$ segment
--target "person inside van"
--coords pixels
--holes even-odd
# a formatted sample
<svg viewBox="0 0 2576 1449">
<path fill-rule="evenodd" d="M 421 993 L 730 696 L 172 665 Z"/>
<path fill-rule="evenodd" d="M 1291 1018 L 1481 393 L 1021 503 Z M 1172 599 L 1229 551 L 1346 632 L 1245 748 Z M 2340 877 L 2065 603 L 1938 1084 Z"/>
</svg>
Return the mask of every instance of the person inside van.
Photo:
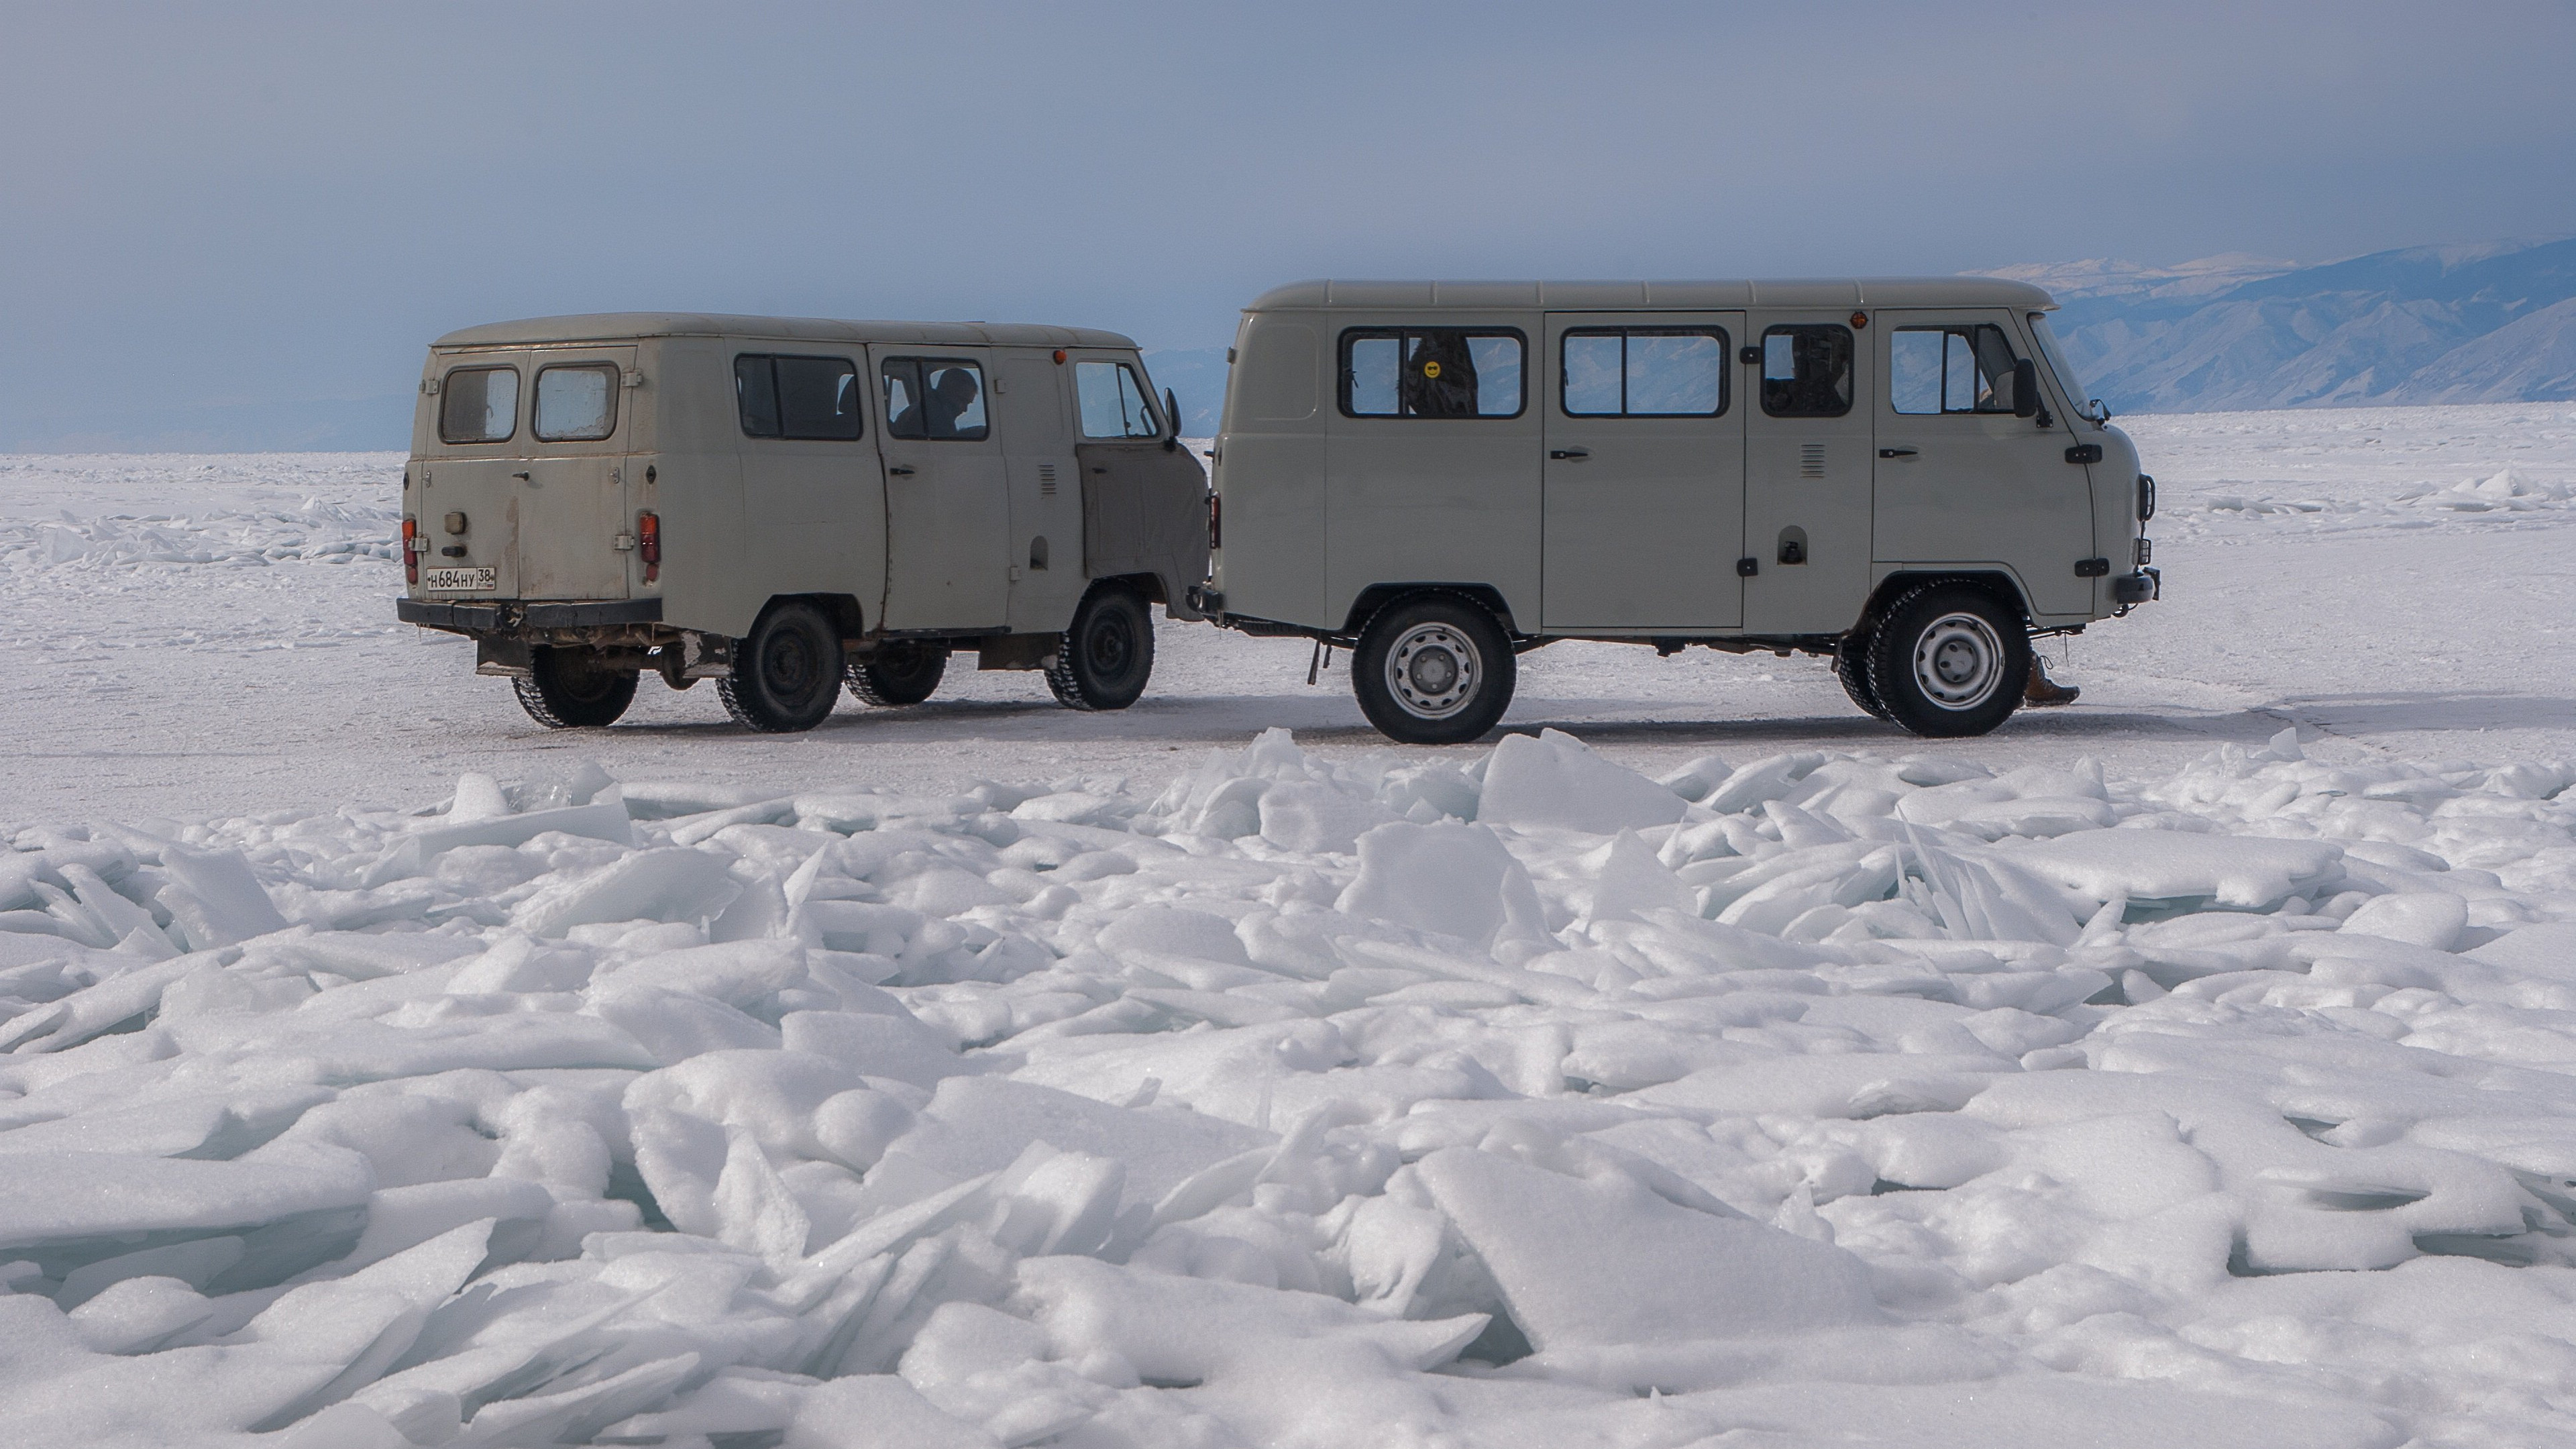
<svg viewBox="0 0 2576 1449">
<path fill-rule="evenodd" d="M 1474 417 L 1478 415 L 1478 377 L 1467 334 L 1459 330 L 1439 329 L 1411 335 L 1406 340 L 1413 346 L 1402 375 L 1404 413 L 1419 417 Z"/>
<path fill-rule="evenodd" d="M 954 439 L 980 431 L 972 428 L 961 431 L 959 423 L 975 405 L 980 390 L 973 369 L 961 366 L 950 366 L 934 372 L 921 408 L 926 426 L 926 436 L 935 439 Z"/>
</svg>

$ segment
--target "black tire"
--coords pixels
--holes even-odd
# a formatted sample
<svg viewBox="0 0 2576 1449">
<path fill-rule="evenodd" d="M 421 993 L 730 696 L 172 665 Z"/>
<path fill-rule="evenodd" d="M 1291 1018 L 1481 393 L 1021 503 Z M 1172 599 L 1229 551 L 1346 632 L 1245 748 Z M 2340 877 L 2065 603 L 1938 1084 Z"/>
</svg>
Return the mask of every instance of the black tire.
<svg viewBox="0 0 2576 1449">
<path fill-rule="evenodd" d="M 1875 629 L 1865 625 L 1848 632 L 1838 644 L 1834 658 L 1834 674 L 1851 700 L 1866 713 L 1880 720 L 1893 723 L 1893 719 L 1870 685 L 1868 675 L 1868 654 L 1874 639 Z"/>
<path fill-rule="evenodd" d="M 541 646 L 530 650 L 532 676 L 512 678 L 514 691 L 524 711 L 539 724 L 552 729 L 606 727 L 621 717 L 635 696 L 639 672 L 605 666 L 595 651 Z"/>
<path fill-rule="evenodd" d="M 2021 704 L 2030 666 L 2030 645 L 2020 613 L 1981 590 L 1957 585 L 1925 585 L 1898 598 L 1880 620 L 1867 651 L 1869 692 L 1886 708 L 1891 721 L 1921 737 L 1947 738 L 1983 735 L 2002 723 Z"/>
<path fill-rule="evenodd" d="M 1479 739 L 1496 724 L 1509 705 L 1516 682 L 1516 660 L 1509 640 L 1490 611 L 1455 595 L 1427 594 L 1404 598 L 1380 609 L 1363 629 L 1350 665 L 1355 696 L 1369 722 L 1387 737 L 1406 744 L 1450 744 Z"/>
<path fill-rule="evenodd" d="M 766 734 L 810 731 L 829 716 L 837 699 L 842 675 L 842 651 L 837 631 L 820 610 L 806 603 L 785 603 L 767 610 L 734 650 L 733 675 L 719 682 L 719 693 L 731 717 L 746 727 Z"/>
<path fill-rule="evenodd" d="M 1063 636 L 1054 662 L 1044 673 L 1055 698 L 1067 707 L 1087 712 L 1125 709 L 1141 696 L 1151 675 L 1154 653 L 1154 632 L 1146 600 L 1129 587 L 1103 584 L 1094 587 L 1078 609 L 1071 627 Z"/>
<path fill-rule="evenodd" d="M 874 654 L 863 659 L 853 659 L 845 666 L 844 681 L 854 699 L 871 706 L 888 707 L 915 705 L 929 699 L 943 678 L 949 651 L 944 643 L 904 640 L 880 644 Z"/>
</svg>

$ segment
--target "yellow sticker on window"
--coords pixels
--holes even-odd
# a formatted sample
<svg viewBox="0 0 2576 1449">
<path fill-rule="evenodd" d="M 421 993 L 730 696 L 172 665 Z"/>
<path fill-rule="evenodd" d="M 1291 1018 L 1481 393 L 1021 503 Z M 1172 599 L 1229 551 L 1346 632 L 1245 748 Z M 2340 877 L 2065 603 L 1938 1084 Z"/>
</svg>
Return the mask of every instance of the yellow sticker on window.
<svg viewBox="0 0 2576 1449">
<path fill-rule="evenodd" d="M 1441 373 L 1441 364 L 1436 361 L 1426 361 L 1423 365 L 1423 376 L 1428 379 L 1437 379 Z"/>
</svg>

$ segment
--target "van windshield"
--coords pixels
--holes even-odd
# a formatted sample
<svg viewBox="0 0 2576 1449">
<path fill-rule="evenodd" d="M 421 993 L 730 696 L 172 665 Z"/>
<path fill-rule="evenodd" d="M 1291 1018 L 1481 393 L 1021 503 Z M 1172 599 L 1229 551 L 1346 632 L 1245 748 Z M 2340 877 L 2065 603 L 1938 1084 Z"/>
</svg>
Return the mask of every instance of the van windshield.
<svg viewBox="0 0 2576 1449">
<path fill-rule="evenodd" d="M 2062 350 L 2045 315 L 2034 311 L 2028 317 L 2032 333 L 2050 370 L 2055 376 L 2063 393 L 2080 412 L 2085 406 L 2083 400 L 2090 397 Z"/>
</svg>

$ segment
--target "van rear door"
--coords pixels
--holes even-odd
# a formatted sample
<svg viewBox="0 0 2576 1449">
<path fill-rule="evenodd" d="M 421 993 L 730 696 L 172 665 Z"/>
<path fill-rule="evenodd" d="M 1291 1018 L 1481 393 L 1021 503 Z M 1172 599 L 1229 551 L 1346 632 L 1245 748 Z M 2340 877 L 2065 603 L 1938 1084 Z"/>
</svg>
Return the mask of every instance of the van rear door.
<svg viewBox="0 0 2576 1449">
<path fill-rule="evenodd" d="M 635 346 L 582 346 L 534 351 L 525 447 L 510 480 L 516 484 L 515 514 L 495 522 L 514 523 L 519 597 L 534 599 L 612 600 L 628 597 L 631 551 L 617 546 L 634 528 L 627 496 L 622 439 L 633 429 L 625 378 L 637 368 Z"/>
<path fill-rule="evenodd" d="M 1739 624 L 1744 590 L 1734 562 L 1742 553 L 1744 401 L 1732 395 L 1733 349 L 1743 332 L 1743 313 L 1550 314 L 1545 329 L 1542 613 L 1546 631 L 1558 632 L 1722 629 Z"/>
</svg>

